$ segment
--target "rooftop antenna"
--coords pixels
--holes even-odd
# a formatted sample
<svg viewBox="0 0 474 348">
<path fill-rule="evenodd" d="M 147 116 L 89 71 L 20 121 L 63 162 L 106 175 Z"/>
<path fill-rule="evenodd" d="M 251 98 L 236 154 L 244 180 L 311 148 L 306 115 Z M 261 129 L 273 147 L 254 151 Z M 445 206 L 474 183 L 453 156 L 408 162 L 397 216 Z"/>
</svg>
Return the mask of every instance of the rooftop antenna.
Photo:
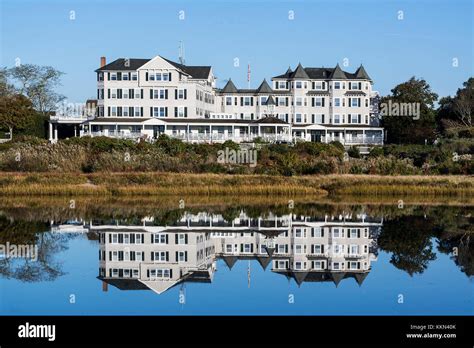
<svg viewBox="0 0 474 348">
<path fill-rule="evenodd" d="M 180 64 L 185 65 L 185 54 L 184 45 L 182 41 L 180 41 L 179 48 L 179 60 Z"/>
</svg>

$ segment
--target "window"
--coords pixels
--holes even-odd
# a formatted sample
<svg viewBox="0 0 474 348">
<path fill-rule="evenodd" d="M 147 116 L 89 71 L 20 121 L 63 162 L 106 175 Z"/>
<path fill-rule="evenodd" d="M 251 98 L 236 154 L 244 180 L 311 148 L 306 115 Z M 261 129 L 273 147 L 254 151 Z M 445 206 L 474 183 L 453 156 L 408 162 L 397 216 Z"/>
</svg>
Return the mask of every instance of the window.
<svg viewBox="0 0 474 348">
<path fill-rule="evenodd" d="M 341 105 L 341 99 L 339 98 L 334 98 L 334 106 L 336 107 L 340 107 Z"/>
<path fill-rule="evenodd" d="M 137 99 L 141 98 L 141 93 L 140 89 L 136 88 L 135 90 L 134 88 L 134 98 Z"/>
<path fill-rule="evenodd" d="M 141 234 L 135 234 L 135 244 L 141 244 L 142 242 Z"/>
<path fill-rule="evenodd" d="M 303 263 L 301 261 L 298 261 L 294 262 L 294 269 L 297 270 L 302 270 L 303 268 Z"/>
<path fill-rule="evenodd" d="M 141 116 L 141 111 L 140 107 L 134 107 L 134 116 L 139 116 L 137 117 Z"/>
<path fill-rule="evenodd" d="M 117 97 L 117 89 L 111 89 L 111 97 L 112 99 L 116 99 Z"/>
<path fill-rule="evenodd" d="M 113 81 L 116 81 L 117 79 L 117 74 L 115 73 L 111 73 L 110 76 L 112 78 L 109 78 Z"/>
<path fill-rule="evenodd" d="M 153 117 L 165 117 L 166 115 L 166 107 L 153 107 Z"/>
<path fill-rule="evenodd" d="M 295 247 L 295 254 L 303 254 L 303 245 L 299 244 L 296 244 Z"/>
<path fill-rule="evenodd" d="M 357 82 L 351 82 L 351 85 L 350 86 L 352 90 L 358 90 L 359 88 L 359 83 Z"/>
<path fill-rule="evenodd" d="M 231 253 L 233 252 L 233 248 L 232 244 L 227 244 L 226 247 L 226 253 Z"/>
<path fill-rule="evenodd" d="M 127 81 L 129 80 L 129 76 L 128 73 L 124 72 L 126 73 L 122 73 L 122 79 L 123 81 Z"/>
<path fill-rule="evenodd" d="M 358 98 L 351 98 L 351 107 L 358 107 L 359 103 L 358 105 Z"/>
<path fill-rule="evenodd" d="M 295 84 L 295 88 L 300 89 L 302 88 L 302 81 L 296 81 Z"/>
<path fill-rule="evenodd" d="M 358 120 L 358 116 L 357 114 L 353 114 L 349 117 L 351 117 L 351 123 L 356 123 L 360 122 Z"/>
<path fill-rule="evenodd" d="M 169 74 L 167 73 L 164 73 L 159 75 L 162 75 L 162 80 L 165 81 L 169 81 Z"/>
<path fill-rule="evenodd" d="M 314 245 L 313 248 L 313 253 L 316 254 L 321 254 L 323 253 L 323 249 L 322 245 Z"/>
<path fill-rule="evenodd" d="M 111 116 L 117 116 L 117 107 L 113 106 L 112 108 L 111 106 Z"/>
<path fill-rule="evenodd" d="M 185 90 L 183 89 L 178 89 L 177 94 L 177 99 L 186 99 L 185 96 Z"/>
<path fill-rule="evenodd" d="M 114 233 L 113 235 L 112 233 L 112 244 L 118 244 L 118 235 Z"/>
<path fill-rule="evenodd" d="M 334 114 L 334 124 L 338 124 L 341 123 L 340 115 L 336 114 L 335 116 Z"/>
<path fill-rule="evenodd" d="M 186 262 L 187 260 L 187 252 L 185 251 L 181 251 L 179 252 L 178 253 L 177 262 Z"/>
<path fill-rule="evenodd" d="M 341 89 L 341 83 L 339 82 L 334 82 L 334 89 Z"/>
<path fill-rule="evenodd" d="M 321 97 L 316 97 L 314 100 L 314 106 L 318 107 L 322 107 L 323 105 L 323 98 Z"/>
<path fill-rule="evenodd" d="M 350 238 L 357 238 L 358 236 L 358 230 L 354 228 L 352 229 L 350 229 Z"/>
<path fill-rule="evenodd" d="M 322 229 L 319 227 L 314 227 L 312 231 L 313 237 L 322 237 Z"/>
<path fill-rule="evenodd" d="M 157 244 L 167 244 L 168 238 L 167 239 L 167 234 L 161 233 L 157 233 L 159 234 L 154 234 L 154 243 Z"/>
<path fill-rule="evenodd" d="M 167 94 L 165 89 L 160 89 L 158 90 L 153 90 L 153 97 L 156 99 L 167 99 Z"/>
<path fill-rule="evenodd" d="M 324 262 L 322 261 L 313 261 L 313 269 L 318 270 L 322 270 L 324 267 Z"/>
<path fill-rule="evenodd" d="M 277 269 L 286 269 L 288 268 L 287 263 L 289 261 L 284 261 L 280 260 L 276 262 Z"/>
<path fill-rule="evenodd" d="M 339 270 L 341 269 L 340 264 L 339 262 L 333 262 L 333 266 L 332 269 L 335 270 Z"/>
<path fill-rule="evenodd" d="M 338 228 L 333 228 L 333 238 L 337 238 L 341 237 L 340 229 Z"/>
<path fill-rule="evenodd" d="M 354 270 L 355 270 L 359 269 L 358 264 L 357 262 L 350 262 L 349 265 L 349 269 Z"/>
<path fill-rule="evenodd" d="M 295 100 L 295 105 L 298 106 L 302 106 L 303 104 L 303 98 L 301 97 L 296 97 Z"/>
<path fill-rule="evenodd" d="M 287 105 L 286 100 L 287 99 L 283 97 L 279 97 L 278 100 L 278 105 L 281 106 L 285 106 Z"/>
<path fill-rule="evenodd" d="M 298 238 L 302 238 L 303 236 L 303 230 L 300 228 L 295 228 L 295 237 Z"/>
<path fill-rule="evenodd" d="M 251 97 L 244 97 L 243 102 L 244 100 L 244 106 L 250 106 L 251 104 Z"/>
<path fill-rule="evenodd" d="M 138 74 L 136 73 L 132 73 L 131 76 L 131 80 L 133 81 L 137 81 L 138 79 Z"/>
<path fill-rule="evenodd" d="M 129 89 L 123 89 L 123 91 L 122 98 L 125 99 L 129 99 Z"/>
<path fill-rule="evenodd" d="M 153 252 L 153 260 L 159 262 L 164 262 L 168 261 L 168 253 L 165 251 L 160 251 L 156 252 Z"/>
<path fill-rule="evenodd" d="M 351 255 L 358 255 L 359 253 L 359 246 L 357 245 L 351 245 L 349 250 Z"/>
<path fill-rule="evenodd" d="M 279 81 L 277 85 L 277 88 L 280 89 L 286 89 L 287 87 L 286 82 L 284 81 Z"/>
<path fill-rule="evenodd" d="M 135 278 L 139 278 L 139 270 L 137 269 L 132 269 L 132 277 Z"/>
<path fill-rule="evenodd" d="M 177 244 L 182 245 L 187 244 L 186 241 L 186 235 L 184 234 L 179 234 L 178 233 Z"/>
<path fill-rule="evenodd" d="M 302 121 L 302 114 L 298 113 L 296 114 L 295 115 L 295 122 L 297 123 L 301 123 Z"/>
<path fill-rule="evenodd" d="M 155 81 L 155 75 L 153 74 L 149 74 L 149 80 L 151 81 Z"/>
<path fill-rule="evenodd" d="M 278 245 L 277 252 L 278 253 L 282 254 L 286 253 L 286 245 Z"/>
<path fill-rule="evenodd" d="M 252 245 L 250 244 L 244 244 L 243 247 L 243 252 L 246 253 L 251 253 L 252 249 Z"/>
<path fill-rule="evenodd" d="M 124 117 L 128 117 L 129 115 L 129 108 L 126 106 L 124 106 L 122 107 L 123 111 L 123 115 Z"/>
<path fill-rule="evenodd" d="M 323 115 L 321 114 L 317 114 L 313 115 L 315 116 L 313 123 L 320 124 L 324 123 L 323 120 Z"/>
<path fill-rule="evenodd" d="M 317 81 L 313 82 L 313 87 L 314 85 L 313 89 L 316 90 L 323 90 L 325 86 L 325 83 L 322 81 Z"/>
<path fill-rule="evenodd" d="M 267 99 L 268 101 L 268 96 L 261 96 L 260 99 L 260 105 L 266 105 Z"/>
<path fill-rule="evenodd" d="M 232 97 L 228 97 L 230 96 L 226 97 L 226 104 L 227 106 L 231 106 L 232 104 Z"/>
<path fill-rule="evenodd" d="M 177 116 L 180 117 L 184 117 L 185 115 L 185 107 L 181 106 L 179 107 L 177 107 Z"/>
<path fill-rule="evenodd" d="M 150 278 L 170 278 L 171 276 L 171 270 L 169 269 L 150 269 Z"/>
</svg>

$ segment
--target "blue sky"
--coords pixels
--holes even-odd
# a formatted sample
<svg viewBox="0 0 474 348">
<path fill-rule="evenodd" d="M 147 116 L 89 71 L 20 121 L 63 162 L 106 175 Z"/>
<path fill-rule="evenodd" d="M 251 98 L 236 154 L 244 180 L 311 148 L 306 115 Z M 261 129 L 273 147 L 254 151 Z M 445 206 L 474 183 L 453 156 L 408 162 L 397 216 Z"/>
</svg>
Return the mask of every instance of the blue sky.
<svg viewBox="0 0 474 348">
<path fill-rule="evenodd" d="M 251 65 L 252 77 L 251 86 L 256 87 L 264 77 L 268 78 L 283 73 L 289 65 L 293 68 L 300 62 L 305 66 L 313 67 L 342 65 L 346 57 L 350 65 L 344 69 L 353 72 L 362 62 L 375 82 L 375 89 L 386 95 L 396 84 L 415 76 L 425 78 L 440 96 L 451 95 L 474 73 L 473 38 L 473 6 L 471 0 L 392 0 L 275 1 L 265 0 L 241 1 L 151 1 L 139 0 L 65 1 L 1 0 L 1 66 L 13 66 L 18 57 L 22 63 L 50 65 L 66 73 L 59 91 L 73 102 L 81 102 L 96 95 L 96 77 L 94 71 L 99 65 L 99 56 L 106 56 L 109 62 L 119 57 L 150 58 L 158 54 L 177 61 L 179 41 L 183 41 L 186 54 L 186 63 L 192 65 L 212 65 L 221 85 L 230 76 L 240 88 L 246 88 L 247 63 Z M 234 67 L 234 58 L 239 58 L 240 67 Z M 289 11 L 294 11 L 294 20 L 289 20 Z M 180 11 L 184 11 L 185 19 L 179 20 Z M 75 19 L 70 21 L 70 11 L 74 11 Z M 453 67 L 453 59 L 458 60 L 458 67 Z M 399 11 L 403 11 L 403 19 L 399 20 Z"/>
</svg>

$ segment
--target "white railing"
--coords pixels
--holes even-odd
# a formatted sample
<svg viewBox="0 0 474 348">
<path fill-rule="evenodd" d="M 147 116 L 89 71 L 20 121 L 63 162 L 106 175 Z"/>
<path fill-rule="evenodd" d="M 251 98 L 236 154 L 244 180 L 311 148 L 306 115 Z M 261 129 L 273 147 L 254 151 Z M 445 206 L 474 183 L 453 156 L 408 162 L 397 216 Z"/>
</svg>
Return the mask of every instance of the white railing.
<svg viewBox="0 0 474 348">
<path fill-rule="evenodd" d="M 135 139 L 140 138 L 144 135 L 140 132 L 131 132 L 117 131 L 119 132 L 111 131 L 107 131 L 109 132 L 103 131 L 94 131 L 92 132 L 87 132 L 83 133 L 83 136 L 87 136 L 96 137 L 103 136 L 122 139 Z"/>
<path fill-rule="evenodd" d="M 205 133 L 191 133 L 187 134 L 183 133 L 177 133 L 173 134 L 169 134 L 170 137 L 187 141 L 205 141 L 209 142 L 216 141 L 222 141 L 231 140 L 237 142 L 247 142 L 255 140 L 256 138 L 260 138 L 265 141 L 271 142 L 280 141 L 285 141 L 289 142 L 292 141 L 292 137 L 288 135 L 278 134 L 263 134 L 259 136 L 255 134 L 235 136 L 231 134 L 219 133 L 203 134 Z"/>
<path fill-rule="evenodd" d="M 364 136 L 366 137 L 360 136 L 356 136 L 358 137 L 353 137 L 345 140 L 343 144 L 365 144 L 378 145 L 382 145 L 383 143 L 383 137 L 379 136 Z"/>
<path fill-rule="evenodd" d="M 50 120 L 55 120 L 55 121 L 59 120 L 72 121 L 85 121 L 89 119 L 89 117 L 93 117 L 94 116 L 78 115 L 64 115 L 60 114 L 62 115 L 52 115 L 50 116 Z"/>
</svg>

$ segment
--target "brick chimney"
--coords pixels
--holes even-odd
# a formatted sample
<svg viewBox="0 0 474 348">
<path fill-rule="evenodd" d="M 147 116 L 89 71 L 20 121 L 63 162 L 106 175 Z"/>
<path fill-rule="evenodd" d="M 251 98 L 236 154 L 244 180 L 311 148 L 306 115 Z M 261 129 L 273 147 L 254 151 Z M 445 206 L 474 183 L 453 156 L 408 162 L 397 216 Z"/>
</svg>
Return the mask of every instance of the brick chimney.
<svg viewBox="0 0 474 348">
<path fill-rule="evenodd" d="M 102 290 L 103 292 L 107 292 L 108 290 L 108 283 L 107 283 L 104 281 L 102 281 Z"/>
<path fill-rule="evenodd" d="M 104 67 L 106 64 L 106 57 L 102 56 L 100 59 L 100 68 Z"/>
</svg>

